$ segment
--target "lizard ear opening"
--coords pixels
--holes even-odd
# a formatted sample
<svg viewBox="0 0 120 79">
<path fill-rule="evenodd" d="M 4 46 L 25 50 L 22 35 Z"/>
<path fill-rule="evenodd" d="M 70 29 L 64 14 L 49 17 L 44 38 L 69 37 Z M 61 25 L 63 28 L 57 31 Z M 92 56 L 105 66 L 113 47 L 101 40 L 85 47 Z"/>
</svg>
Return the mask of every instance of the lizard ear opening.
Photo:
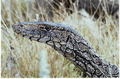
<svg viewBox="0 0 120 79">
<path fill-rule="evenodd" d="M 48 32 L 51 28 L 46 26 L 45 28 Z"/>
</svg>

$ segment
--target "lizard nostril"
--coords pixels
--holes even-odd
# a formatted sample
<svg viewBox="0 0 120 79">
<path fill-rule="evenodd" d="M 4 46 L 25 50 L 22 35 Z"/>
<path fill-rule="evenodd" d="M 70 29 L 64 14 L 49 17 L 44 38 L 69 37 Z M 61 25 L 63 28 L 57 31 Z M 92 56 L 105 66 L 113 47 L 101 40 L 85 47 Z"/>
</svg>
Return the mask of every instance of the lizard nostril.
<svg viewBox="0 0 120 79">
<path fill-rule="evenodd" d="M 15 28 L 16 26 L 16 24 L 12 25 L 12 28 Z"/>
</svg>

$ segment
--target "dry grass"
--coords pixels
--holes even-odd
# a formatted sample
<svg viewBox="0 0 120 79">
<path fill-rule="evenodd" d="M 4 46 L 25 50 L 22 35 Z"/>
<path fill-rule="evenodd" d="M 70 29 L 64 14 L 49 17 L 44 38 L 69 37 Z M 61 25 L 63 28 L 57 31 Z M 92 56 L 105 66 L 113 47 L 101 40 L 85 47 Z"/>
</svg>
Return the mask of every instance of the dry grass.
<svg viewBox="0 0 120 79">
<path fill-rule="evenodd" d="M 50 72 L 49 76 L 53 78 L 66 78 L 73 78 L 82 77 L 82 72 L 69 61 L 64 58 L 64 57 L 49 46 L 42 43 L 39 43 L 35 41 L 31 41 L 16 34 L 14 34 L 14 32 L 11 26 L 16 23 L 23 22 L 29 22 L 34 21 L 35 18 L 31 17 L 31 15 L 28 10 L 29 9 L 28 4 L 28 0 L 2 0 L 1 3 L 1 51 L 1 77 L 4 78 L 20 77 L 25 78 L 32 78 L 30 77 L 36 78 L 40 77 L 40 61 L 41 57 L 39 53 L 44 49 L 47 53 L 47 58 L 46 58 L 49 65 L 48 69 Z M 75 13 L 69 16 L 65 13 L 60 15 L 65 18 L 61 18 L 57 16 L 59 15 L 54 15 L 57 17 L 52 19 L 54 23 L 61 23 L 70 26 L 78 31 L 95 49 L 98 54 L 104 59 L 109 62 L 118 66 L 119 64 L 119 39 L 118 41 L 119 35 L 119 25 L 118 20 L 114 19 L 111 18 L 111 16 L 105 17 L 106 21 L 106 23 L 101 21 L 101 19 L 100 19 L 93 21 L 92 17 L 87 17 L 79 16 L 76 11 Z M 41 19 L 44 21 L 44 18 Z"/>
</svg>

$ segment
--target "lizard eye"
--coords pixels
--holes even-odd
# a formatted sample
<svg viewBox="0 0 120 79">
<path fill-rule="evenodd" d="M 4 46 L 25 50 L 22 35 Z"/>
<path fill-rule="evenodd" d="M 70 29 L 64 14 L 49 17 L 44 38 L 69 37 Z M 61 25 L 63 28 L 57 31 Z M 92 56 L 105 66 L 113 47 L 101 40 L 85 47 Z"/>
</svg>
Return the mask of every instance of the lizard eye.
<svg viewBox="0 0 120 79">
<path fill-rule="evenodd" d="M 22 27 L 24 27 L 24 25 L 19 25 Z"/>
</svg>

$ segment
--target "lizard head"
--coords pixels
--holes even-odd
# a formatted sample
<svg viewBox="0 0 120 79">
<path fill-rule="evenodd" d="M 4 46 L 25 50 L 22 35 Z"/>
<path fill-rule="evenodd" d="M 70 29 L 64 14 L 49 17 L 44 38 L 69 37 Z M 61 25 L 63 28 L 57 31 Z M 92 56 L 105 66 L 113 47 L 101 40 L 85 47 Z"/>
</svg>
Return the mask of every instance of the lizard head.
<svg viewBox="0 0 120 79">
<path fill-rule="evenodd" d="M 49 25 L 49 26 L 45 24 L 43 23 L 45 22 L 40 21 L 42 22 L 23 22 L 16 24 L 15 23 L 12 27 L 15 33 L 16 32 L 18 34 L 23 36 L 24 37 L 34 40 L 38 41 L 45 42 L 44 40 L 50 37 L 50 32 L 48 31 L 50 31 L 52 26 Z M 46 38 L 43 40 L 39 40 L 42 38 Z"/>
<path fill-rule="evenodd" d="M 64 26 L 56 23 L 52 23 L 41 21 L 39 22 L 23 22 L 16 24 L 15 23 L 12 27 L 14 31 L 15 32 L 20 35 L 22 35 L 22 36 L 36 41 L 41 42 L 45 42 L 52 39 L 51 37 L 55 37 L 60 38 L 62 34 L 62 37 L 66 35 L 66 30 L 68 30 L 66 27 L 68 26 Z"/>
</svg>

